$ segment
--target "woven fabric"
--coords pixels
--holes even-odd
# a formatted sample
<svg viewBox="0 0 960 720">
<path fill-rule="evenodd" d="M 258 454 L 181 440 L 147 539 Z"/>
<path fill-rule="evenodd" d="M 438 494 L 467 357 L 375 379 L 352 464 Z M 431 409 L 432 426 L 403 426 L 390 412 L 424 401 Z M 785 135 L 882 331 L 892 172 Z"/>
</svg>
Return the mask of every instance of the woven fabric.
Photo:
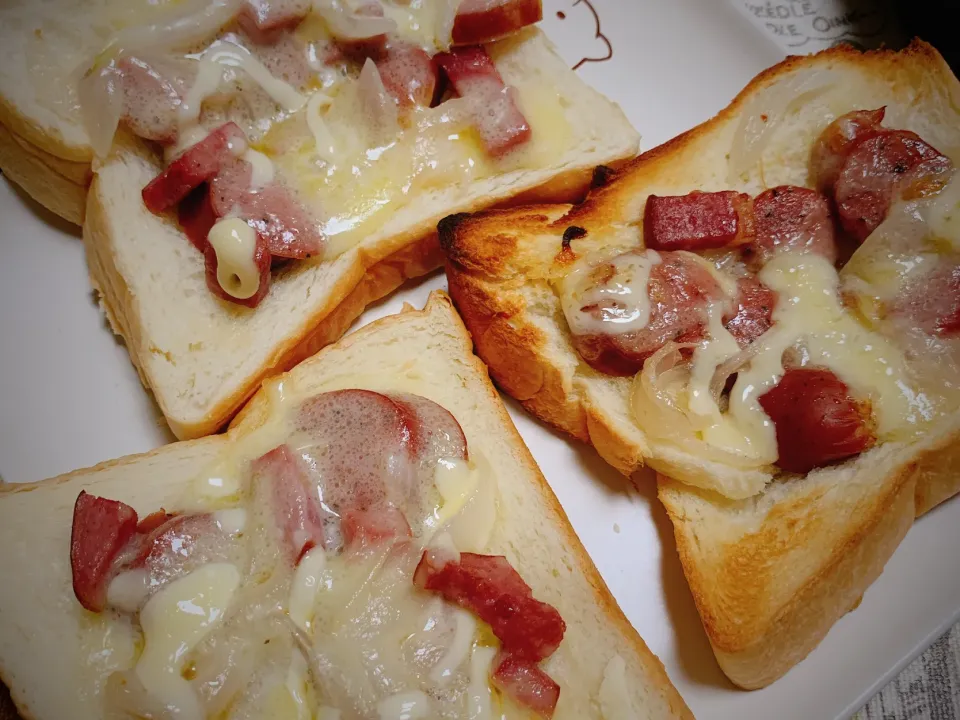
<svg viewBox="0 0 960 720">
<path fill-rule="evenodd" d="M 960 623 L 935 643 L 880 692 L 855 716 L 856 720 L 954 720 L 960 717 Z"/>
</svg>

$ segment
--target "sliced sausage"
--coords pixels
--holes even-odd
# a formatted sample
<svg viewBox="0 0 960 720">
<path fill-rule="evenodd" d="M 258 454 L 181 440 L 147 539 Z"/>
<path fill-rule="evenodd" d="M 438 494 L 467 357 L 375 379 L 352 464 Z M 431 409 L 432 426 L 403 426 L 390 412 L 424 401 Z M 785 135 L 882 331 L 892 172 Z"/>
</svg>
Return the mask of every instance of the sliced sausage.
<svg viewBox="0 0 960 720">
<path fill-rule="evenodd" d="M 254 263 L 259 273 L 259 285 L 256 292 L 252 296 L 242 299 L 229 294 L 221 285 L 218 278 L 219 261 L 215 249 L 208 242 L 203 251 L 204 255 L 206 283 L 209 290 L 216 296 L 229 302 L 251 308 L 257 307 L 267 294 L 270 286 L 272 259 L 263 236 L 258 232 L 253 258 Z"/>
<path fill-rule="evenodd" d="M 724 325 L 737 341 L 740 347 L 745 347 L 765 333 L 773 324 L 772 315 L 777 302 L 777 293 L 753 276 L 746 276 L 738 279 L 737 313 L 729 319 L 724 318 Z"/>
<path fill-rule="evenodd" d="M 816 468 L 857 455 L 872 446 L 875 440 L 869 403 L 859 401 L 852 397 L 847 385 L 828 369 L 803 367 L 788 369 L 777 385 L 760 396 L 759 403 L 775 425 L 778 453 L 777 466 L 789 472 L 804 474 Z"/>
<path fill-rule="evenodd" d="M 681 196 L 649 196 L 645 205 L 644 220 L 644 243 L 649 248 L 657 250 L 679 250 L 698 251 L 742 244 L 750 239 L 753 232 L 750 199 L 748 195 L 731 191 L 716 192 L 695 192 Z"/>
<path fill-rule="evenodd" d="M 818 192 L 802 187 L 785 185 L 769 189 L 757 196 L 753 202 L 755 238 L 748 248 L 751 261 L 755 266 L 762 266 L 778 251 L 782 250 L 810 252 L 821 255 L 832 263 L 836 262 L 837 252 L 833 220 L 828 199 Z"/>
<path fill-rule="evenodd" d="M 929 334 L 945 337 L 960 337 L 960 259 L 955 256 L 951 258 L 942 258 L 937 267 L 908 284 L 894 304 L 893 313 L 908 319 L 911 326 L 918 327 Z"/>
<path fill-rule="evenodd" d="M 863 242 L 885 218 L 896 195 L 915 197 L 939 190 L 946 181 L 948 172 L 952 169 L 951 161 L 913 132 L 898 130 L 889 130 L 865 136 L 853 142 L 838 174 L 835 186 L 835 201 L 842 226 L 855 240 Z"/>
<path fill-rule="evenodd" d="M 661 262 L 651 269 L 648 284 L 648 294 L 650 302 L 650 320 L 643 329 L 632 331 L 574 335 L 574 345 L 585 361 L 600 372 L 612 375 L 633 375 L 641 369 L 645 360 L 670 341 L 683 343 L 699 341 L 703 338 L 709 304 L 723 296 L 721 288 L 711 273 L 687 254 L 673 252 L 661 252 Z M 599 307 L 582 308 L 599 319 L 603 316 L 604 309 Z M 614 271 L 610 265 L 610 278 Z"/>
<path fill-rule="evenodd" d="M 466 99 L 471 109 L 474 124 L 488 153 L 493 156 L 500 156 L 528 141 L 531 136 L 531 129 L 525 117 L 516 103 L 512 88 L 506 87 L 486 49 L 481 46 L 452 48 L 450 52 L 436 54 L 434 60 L 444 73 L 459 96 Z"/>
<path fill-rule="evenodd" d="M 211 183 L 211 198 L 213 210 L 219 218 L 233 214 L 247 221 L 261 235 L 271 256 L 283 258 L 305 259 L 323 252 L 325 241 L 321 229 L 289 188 L 275 181 L 259 189 L 251 189 L 252 165 L 237 157 L 223 163 L 216 176 Z"/>
<path fill-rule="evenodd" d="M 533 597 L 532 590 L 505 557 L 461 552 L 459 559 L 439 555 L 428 548 L 423 554 L 414 574 L 413 582 L 419 588 L 437 593 L 447 600 L 471 612 L 489 625 L 501 644 L 504 651 L 528 661 L 537 662 L 551 655 L 559 646 L 565 633 L 565 623 L 556 608 Z"/>
<path fill-rule="evenodd" d="M 234 122 L 228 122 L 212 132 L 205 138 L 191 147 L 176 159 L 161 173 L 142 189 L 142 198 L 147 208 L 152 212 L 158 214 L 170 209 L 200 185 L 213 179 L 226 161 L 233 158 L 233 148 L 241 149 L 246 147 L 246 138 L 244 132 Z"/>
<path fill-rule="evenodd" d="M 881 130 L 881 123 L 885 114 L 885 107 L 872 110 L 859 110 L 848 113 L 836 119 L 823 131 L 814 144 L 810 162 L 810 171 L 814 184 L 821 192 L 829 193 L 832 189 L 852 143 L 856 140 Z"/>
<path fill-rule="evenodd" d="M 493 684 L 520 705 L 531 710 L 540 718 L 549 719 L 553 717 L 560 693 L 560 687 L 538 664 L 503 653 L 497 660 L 495 668 L 490 678 Z"/>
<path fill-rule="evenodd" d="M 453 42 L 458 45 L 471 45 L 489 42 L 510 34 L 522 28 L 540 21 L 542 17 L 542 7 L 541 0 L 464 0 L 458 7 L 454 22 L 452 33 Z"/>
<path fill-rule="evenodd" d="M 310 0 L 246 0 L 241 8 L 237 21 L 243 31 L 257 44 L 269 44 L 275 42 L 285 30 L 293 29 L 305 18 L 312 6 Z"/>
<path fill-rule="evenodd" d="M 437 84 L 437 69 L 430 56 L 417 45 L 391 40 L 383 51 L 374 58 L 382 83 L 387 91 L 401 107 L 423 106 L 428 108 L 432 103 Z"/>
<path fill-rule="evenodd" d="M 138 516 L 133 508 L 121 502 L 97 497 L 81 491 L 75 503 L 71 538 L 70 555 L 74 594 L 83 607 L 93 612 L 100 612 L 105 608 L 107 599 L 107 587 L 115 561 L 137 530 Z"/>
</svg>

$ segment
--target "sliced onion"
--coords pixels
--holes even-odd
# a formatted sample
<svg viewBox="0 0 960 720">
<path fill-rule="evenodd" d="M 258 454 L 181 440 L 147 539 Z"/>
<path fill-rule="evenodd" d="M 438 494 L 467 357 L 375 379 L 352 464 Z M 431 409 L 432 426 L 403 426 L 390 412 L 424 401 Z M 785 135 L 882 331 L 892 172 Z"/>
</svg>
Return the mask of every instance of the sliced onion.
<svg viewBox="0 0 960 720">
<path fill-rule="evenodd" d="M 188 0 L 163 22 L 153 23 L 129 27 L 119 32 L 110 43 L 115 47 L 135 51 L 153 48 L 169 48 L 188 49 L 201 43 L 217 33 L 236 18 L 245 0 Z"/>
<path fill-rule="evenodd" d="M 729 377 L 750 361 L 762 347 L 762 343 L 752 342 L 735 355 L 722 362 L 716 369 L 709 385 L 709 390 L 715 402 L 719 404 L 720 397 Z"/>
<path fill-rule="evenodd" d="M 694 343 L 679 344 L 670 342 L 645 361 L 642 371 L 635 378 L 632 402 L 635 417 L 643 429 L 652 437 L 671 438 L 693 435 L 695 429 L 677 402 L 678 395 L 684 392 L 690 376 L 689 364 L 681 355 L 682 350 L 696 348 Z"/>
<path fill-rule="evenodd" d="M 458 11 L 461 4 L 461 0 L 438 0 L 440 6 L 437 12 L 437 25 L 435 30 L 437 45 L 440 50 L 447 50 L 452 46 L 453 40 L 453 29 Z"/>
<path fill-rule="evenodd" d="M 767 464 L 762 460 L 712 445 L 699 437 L 693 422 L 680 406 L 676 399 L 686 392 L 690 374 L 689 363 L 681 354 L 681 350 L 695 348 L 695 344 L 668 343 L 646 361 L 642 371 L 635 376 L 631 396 L 631 409 L 638 426 L 648 435 L 683 450 L 700 459 L 719 463 L 740 469 L 757 469 Z"/>
<path fill-rule="evenodd" d="M 786 114 L 824 92 L 836 82 L 835 72 L 829 69 L 805 73 L 795 73 L 785 80 L 778 82 L 753 95 L 741 112 L 740 120 L 734 134 L 729 160 L 728 173 L 728 182 L 735 185 L 741 176 L 756 165 L 775 130 L 781 126 Z"/>
<path fill-rule="evenodd" d="M 123 111 L 123 96 L 121 84 L 121 74 L 115 63 L 111 62 L 103 67 L 91 69 L 79 82 L 78 91 L 82 121 L 89 137 L 91 146 L 98 157 L 105 158 L 109 152 Z"/>
<path fill-rule="evenodd" d="M 366 15 L 359 15 L 351 11 L 343 4 L 337 0 L 314 0 L 313 9 L 326 23 L 332 35 L 338 39 L 350 41 L 366 40 L 397 31 L 396 22 L 389 18 Z"/>
<path fill-rule="evenodd" d="M 111 718 L 159 718 L 167 716 L 167 709 L 164 703 L 158 699 L 146 689 L 136 672 L 132 670 L 114 672 L 108 677 L 103 689 L 103 703 L 107 716 Z"/>
<path fill-rule="evenodd" d="M 358 89 L 360 101 L 364 111 L 363 115 L 371 131 L 371 138 L 374 146 L 386 144 L 394 140 L 400 129 L 397 105 L 384 86 L 378 70 L 374 62 L 368 58 L 365 62 L 360 73 Z"/>
</svg>

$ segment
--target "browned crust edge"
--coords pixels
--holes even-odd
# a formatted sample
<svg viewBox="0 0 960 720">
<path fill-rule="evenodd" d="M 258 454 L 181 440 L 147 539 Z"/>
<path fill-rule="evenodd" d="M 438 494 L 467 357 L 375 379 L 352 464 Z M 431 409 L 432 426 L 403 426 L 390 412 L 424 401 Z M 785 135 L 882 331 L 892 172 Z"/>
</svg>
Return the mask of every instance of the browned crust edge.
<svg viewBox="0 0 960 720">
<path fill-rule="evenodd" d="M 379 332 L 384 326 L 399 322 L 414 313 L 424 318 L 440 313 L 457 333 L 459 348 L 465 362 L 483 383 L 485 400 L 495 407 L 500 423 L 508 433 L 518 459 L 534 478 L 541 497 L 554 517 L 554 524 L 560 528 L 563 542 L 574 551 L 581 571 L 593 590 L 595 600 L 609 620 L 631 642 L 649 678 L 675 717 L 692 720 L 693 716 L 669 679 L 662 663 L 651 651 L 627 619 L 587 553 L 560 504 L 512 421 L 488 376 L 485 364 L 472 353 L 472 343 L 469 333 L 454 309 L 450 297 L 442 291 L 433 291 L 422 311 L 406 308 L 398 314 L 386 317 L 367 325 L 342 339 L 338 347 L 348 347 L 367 335 Z M 237 435 L 253 430 L 266 420 L 269 401 L 264 392 L 259 391 L 237 416 L 226 434 L 188 441 L 192 445 L 220 445 L 228 443 Z M 0 495 L 34 491 L 50 484 L 59 484 L 108 468 L 123 466 L 178 450 L 180 442 L 144 454 L 129 456 L 39 482 L 30 484 L 0 485 Z M 331 345 L 304 362 L 310 364 L 320 362 Z M 21 698 L 13 697 L 18 708 L 25 707 Z M 24 714 L 24 720 L 33 720 L 29 714 Z M 0 682 L 4 681 L 0 667 Z"/>
<path fill-rule="evenodd" d="M 505 272 L 506 259 L 517 250 L 517 240 L 524 232 L 560 234 L 567 225 L 602 226 L 624 219 L 618 214 L 623 199 L 636 193 L 664 163 L 710 134 L 715 126 L 734 116 L 755 92 L 777 81 L 781 75 L 813 62 L 810 57 L 792 57 L 758 75 L 715 117 L 634 159 L 615 174 L 615 181 L 596 188 L 582 205 L 562 209 L 541 207 L 518 210 L 512 213 L 492 212 L 452 216 L 439 225 L 441 244 L 446 253 L 449 291 L 474 339 L 477 354 L 486 362 L 496 383 L 535 416 L 581 441 L 590 442 L 604 459 L 628 476 L 644 465 L 641 451 L 563 384 L 562 373 L 545 357 L 546 336 L 525 317 L 525 302 L 511 287 L 522 282 Z M 851 527 L 828 561 L 768 626 L 747 640 L 737 621 L 713 616 L 691 548 L 676 515 L 672 513 L 680 559 L 717 658 L 730 679 L 745 688 L 760 688 L 776 680 L 813 649 L 841 615 L 855 607 L 862 592 L 872 583 L 905 534 L 913 518 L 960 492 L 960 439 L 953 436 L 887 478 L 886 491 L 873 500 L 874 511 Z M 762 650 L 800 619 L 797 613 L 828 591 L 827 582 L 850 568 L 844 558 L 870 552 L 874 555 L 855 598 L 833 617 L 822 618 L 814 640 L 781 659 L 764 656 Z M 878 50 L 865 53 L 841 45 L 814 57 L 896 64 L 905 58 L 946 67 L 941 55 L 929 45 L 916 39 L 903 51 Z M 767 520 L 759 533 L 771 526 Z"/>
</svg>

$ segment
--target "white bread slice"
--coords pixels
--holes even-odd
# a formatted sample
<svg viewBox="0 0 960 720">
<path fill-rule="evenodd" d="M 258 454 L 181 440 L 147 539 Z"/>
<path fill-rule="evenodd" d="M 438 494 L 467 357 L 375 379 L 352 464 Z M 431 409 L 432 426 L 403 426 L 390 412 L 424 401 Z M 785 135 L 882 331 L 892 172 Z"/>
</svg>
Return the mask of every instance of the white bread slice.
<svg viewBox="0 0 960 720">
<path fill-rule="evenodd" d="M 498 481 L 500 508 L 489 553 L 505 554 L 538 597 L 556 606 L 568 624 L 564 642 L 544 667 L 562 686 L 556 719 L 601 718 L 597 694 L 607 663 L 617 653 L 625 660 L 628 709 L 614 718 L 692 717 L 658 661 L 625 618 L 591 562 L 507 414 L 480 361 L 471 354 L 470 339 L 445 293 L 434 293 L 423 311 L 408 310 L 364 327 L 294 368 L 287 376 L 307 393 L 355 387 L 383 390 L 400 387 L 400 381 L 417 382 L 416 391 L 443 405 L 459 419 L 471 449 L 488 457 Z M 79 685 L 96 620 L 73 599 L 70 581 L 69 542 L 73 502 L 81 489 L 128 503 L 141 513 L 174 507 L 186 484 L 204 470 L 230 443 L 243 442 L 244 436 L 263 423 L 269 406 L 262 392 L 255 396 L 224 435 L 170 445 L 145 455 L 129 457 L 31 485 L 0 488 L 0 543 L 8 550 L 0 555 L 0 576 L 17 581 L 0 584 L 0 677 L 9 687 L 23 717 L 32 720 L 99 720 L 103 714 L 93 689 Z"/>
<path fill-rule="evenodd" d="M 75 224 L 82 223 L 87 188 L 90 182 L 93 153 L 79 119 L 75 86 L 79 76 L 78 68 L 103 47 L 109 28 L 103 13 L 107 3 L 100 0 L 10 0 L 0 5 L 0 167 L 5 175 L 48 209 Z"/>
<path fill-rule="evenodd" d="M 297 262 L 274 274 L 270 292 L 258 308 L 251 310 L 218 300 L 206 288 L 202 257 L 171 220 L 154 216 L 144 207 L 139 190 L 159 172 L 156 157 L 141 148 L 123 144 L 97 173 L 89 194 L 84 234 L 91 279 L 115 331 L 123 337 L 145 385 L 152 390 L 174 433 L 181 439 L 201 436 L 219 429 L 247 399 L 266 375 L 289 367 L 339 336 L 368 303 L 390 292 L 406 279 L 428 272 L 442 264 L 435 234 L 436 221 L 452 211 L 477 210 L 520 197 L 568 198 L 584 192 L 595 165 L 614 162 L 634 154 L 638 138 L 618 107 L 582 83 L 566 66 L 543 34 L 533 28 L 490 47 L 505 82 L 538 77 L 556 87 L 566 97 L 564 112 L 571 131 L 563 151 L 546 167 L 506 172 L 462 185 L 441 187 L 417 197 L 385 219 L 383 225 L 348 252 L 328 262 Z"/>
<path fill-rule="evenodd" d="M 451 294 L 473 335 L 477 351 L 499 385 L 538 417 L 595 446 L 606 460 L 628 476 L 646 463 L 666 475 L 723 474 L 736 481 L 738 473 L 695 457 L 655 447 L 631 419 L 628 401 L 630 379 L 605 376 L 586 366 L 574 350 L 557 296 L 546 281 L 563 273 L 565 257 L 559 257 L 563 230 L 573 225 L 587 229 L 587 236 L 573 243 L 576 252 L 587 252 L 605 239 L 603 229 L 620 228 L 637 240 L 646 196 L 729 189 L 752 193 L 781 184 L 809 185 L 807 159 L 812 142 L 830 119 L 855 108 L 887 107 L 887 126 L 913 130 L 956 160 L 960 155 L 960 85 L 935 49 L 918 41 L 903 51 L 860 52 L 839 47 L 811 57 L 791 58 L 758 76 L 729 106 L 708 122 L 639 157 L 580 206 L 541 206 L 446 219 L 440 226 Z M 914 517 L 960 491 L 957 444 L 960 428 L 954 418 L 930 431 L 929 446 L 884 446 L 840 467 L 824 470 L 791 484 L 773 483 L 763 495 L 736 503 L 662 479 L 661 496 L 676 527 L 678 550 L 711 643 L 726 674 L 741 687 L 754 688 L 769 684 L 810 652 L 838 618 L 853 607 L 899 543 Z M 831 72 L 832 89 L 799 103 L 783 116 L 770 115 L 778 124 L 756 165 L 745 174 L 731 173 L 729 159 L 746 118 L 763 113 L 771 92 L 789 98 L 803 94 L 803 81 L 815 84 L 823 71 Z"/>
<path fill-rule="evenodd" d="M 92 172 L 89 163 L 76 163 L 56 157 L 30 143 L 0 123 L 0 168 L 8 178 L 22 188 L 33 198 L 49 210 L 70 222 L 79 225 L 83 222 L 87 192 Z"/>
</svg>

